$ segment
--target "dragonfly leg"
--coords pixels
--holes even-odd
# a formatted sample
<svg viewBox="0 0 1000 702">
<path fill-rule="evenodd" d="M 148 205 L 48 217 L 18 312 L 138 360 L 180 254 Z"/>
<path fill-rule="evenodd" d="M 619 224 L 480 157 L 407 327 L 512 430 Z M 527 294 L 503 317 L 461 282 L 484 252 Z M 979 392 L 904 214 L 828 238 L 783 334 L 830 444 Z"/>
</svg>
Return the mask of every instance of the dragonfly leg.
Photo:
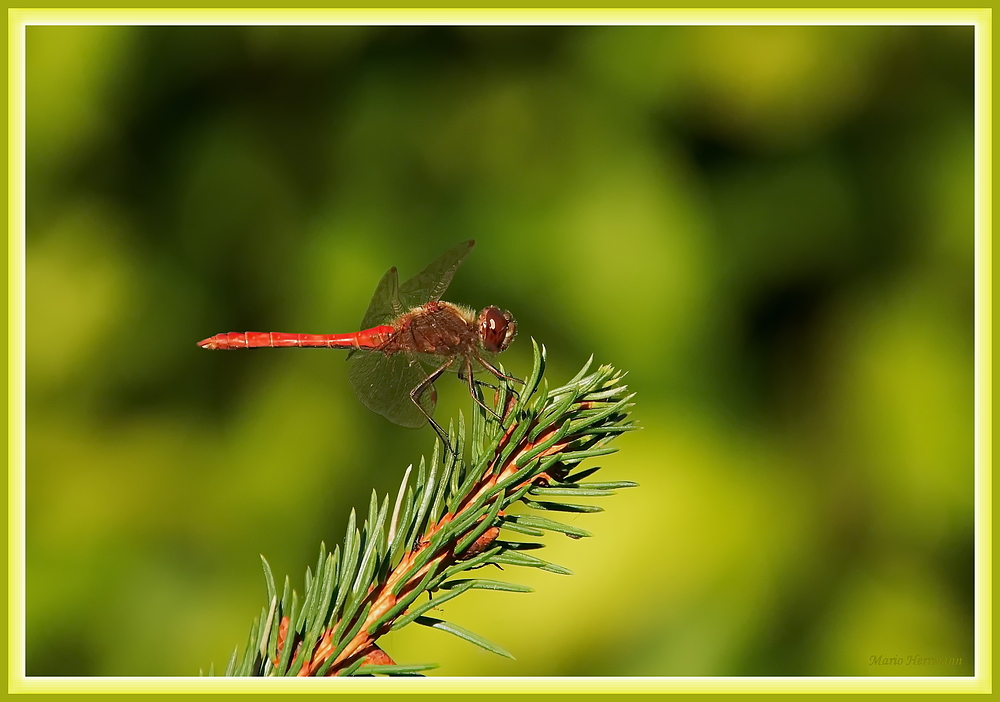
<svg viewBox="0 0 1000 702">
<path fill-rule="evenodd" d="M 481 380 L 477 378 L 473 377 L 473 381 L 475 385 L 489 388 L 495 390 L 493 391 L 499 390 L 499 387 L 490 383 Z M 467 374 L 464 372 L 459 372 L 459 379 L 465 381 Z"/>
<path fill-rule="evenodd" d="M 492 384 L 474 377 L 473 376 L 473 381 L 476 386 L 484 387 L 489 388 L 495 391 L 500 391 L 500 386 Z M 459 376 L 459 380 L 465 380 L 465 374 L 460 371 Z"/>
<path fill-rule="evenodd" d="M 472 397 L 482 408 L 495 417 L 498 422 L 502 423 L 502 418 L 492 409 L 485 404 L 479 397 L 476 391 L 476 384 L 484 385 L 498 389 L 491 385 L 474 379 L 470 360 L 466 359 L 464 372 L 459 373 L 460 378 L 468 381 L 469 390 Z"/>
<path fill-rule="evenodd" d="M 441 366 L 430 374 L 415 387 L 409 393 L 410 398 L 417 407 L 424 415 L 438 436 L 442 441 L 447 449 L 457 456 L 457 454 L 454 449 L 450 444 L 447 435 L 442 428 L 423 407 L 419 401 L 422 395 L 434 382 L 452 363 L 454 359 L 450 359 Z"/>
<path fill-rule="evenodd" d="M 509 384 L 513 382 L 524 385 L 524 381 L 515 377 L 506 375 L 480 356 L 476 355 L 476 360 L 501 381 L 503 381 L 509 391 L 519 398 L 520 396 L 518 392 Z"/>
</svg>

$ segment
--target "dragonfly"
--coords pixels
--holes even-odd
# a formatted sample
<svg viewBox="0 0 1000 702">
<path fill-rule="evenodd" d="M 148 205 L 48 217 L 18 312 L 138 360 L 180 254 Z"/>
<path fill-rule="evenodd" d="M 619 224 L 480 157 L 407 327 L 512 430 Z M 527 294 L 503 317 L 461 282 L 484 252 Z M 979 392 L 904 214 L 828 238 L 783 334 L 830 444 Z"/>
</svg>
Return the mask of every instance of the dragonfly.
<svg viewBox="0 0 1000 702">
<path fill-rule="evenodd" d="M 483 403 L 476 391 L 476 384 L 496 387 L 475 378 L 475 374 L 486 370 L 513 391 L 510 383 L 523 383 L 497 367 L 496 356 L 507 349 L 516 335 L 518 325 L 509 311 L 490 305 L 477 313 L 474 309 L 441 300 L 458 268 L 471 251 L 476 241 L 470 240 L 459 244 L 400 285 L 396 267 L 390 268 L 381 278 L 357 332 L 329 335 L 270 332 L 236 332 L 220 333 L 198 342 L 199 347 L 215 350 L 262 348 L 329 348 L 348 349 L 348 378 L 358 398 L 364 406 L 398 425 L 417 429 L 428 422 L 445 444 L 450 447 L 446 434 L 432 417 L 437 399 L 434 384 L 445 371 L 457 371 L 477 403 L 499 420 L 496 412 Z"/>
</svg>

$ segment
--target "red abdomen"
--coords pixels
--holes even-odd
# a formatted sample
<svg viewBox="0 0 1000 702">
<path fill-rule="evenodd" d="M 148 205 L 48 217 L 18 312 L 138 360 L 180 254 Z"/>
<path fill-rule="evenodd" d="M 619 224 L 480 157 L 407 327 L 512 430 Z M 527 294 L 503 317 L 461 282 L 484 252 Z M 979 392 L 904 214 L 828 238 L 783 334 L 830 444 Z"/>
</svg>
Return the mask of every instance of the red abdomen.
<svg viewBox="0 0 1000 702">
<path fill-rule="evenodd" d="M 270 332 L 237 332 L 221 333 L 198 342 L 198 346 L 213 350 L 228 350 L 249 348 L 310 347 L 337 348 L 363 348 L 372 349 L 381 347 L 395 331 L 392 326 L 382 325 L 370 329 L 348 334 L 322 335 Z"/>
</svg>

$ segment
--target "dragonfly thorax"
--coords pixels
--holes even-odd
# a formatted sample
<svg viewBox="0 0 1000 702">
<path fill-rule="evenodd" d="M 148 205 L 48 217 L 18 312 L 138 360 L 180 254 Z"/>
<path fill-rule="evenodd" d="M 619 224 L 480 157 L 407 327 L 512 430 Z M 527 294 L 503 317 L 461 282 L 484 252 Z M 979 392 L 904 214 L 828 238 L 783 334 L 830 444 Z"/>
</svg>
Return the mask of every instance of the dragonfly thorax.
<svg viewBox="0 0 1000 702">
<path fill-rule="evenodd" d="M 517 327 L 516 322 L 509 311 L 501 310 L 494 306 L 484 308 L 478 318 L 477 326 L 479 335 L 486 350 L 494 354 L 504 351 L 514 339 Z"/>
</svg>

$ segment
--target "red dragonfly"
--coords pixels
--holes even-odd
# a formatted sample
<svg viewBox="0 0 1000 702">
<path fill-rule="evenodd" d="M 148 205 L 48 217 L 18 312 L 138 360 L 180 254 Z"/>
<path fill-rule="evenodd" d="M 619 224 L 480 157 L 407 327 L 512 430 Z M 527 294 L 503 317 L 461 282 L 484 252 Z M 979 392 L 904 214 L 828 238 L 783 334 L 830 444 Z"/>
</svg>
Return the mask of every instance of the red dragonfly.
<svg viewBox="0 0 1000 702">
<path fill-rule="evenodd" d="M 447 436 L 432 417 L 437 400 L 433 384 L 447 369 L 457 371 L 466 382 L 474 399 L 491 414 L 498 416 L 480 400 L 475 391 L 474 373 L 484 369 L 503 382 L 523 382 L 500 371 L 495 364 L 495 356 L 507 348 L 516 334 L 516 322 L 509 312 L 490 305 L 477 314 L 473 309 L 440 300 L 459 266 L 476 243 L 472 239 L 456 246 L 399 286 L 396 267 L 389 268 L 380 281 L 357 333 L 321 335 L 269 332 L 237 332 L 221 333 L 198 342 L 199 347 L 223 350 L 269 347 L 312 347 L 349 349 L 349 380 L 360 401 L 369 409 L 402 426 L 416 428 L 428 421 L 447 446 Z"/>
</svg>

